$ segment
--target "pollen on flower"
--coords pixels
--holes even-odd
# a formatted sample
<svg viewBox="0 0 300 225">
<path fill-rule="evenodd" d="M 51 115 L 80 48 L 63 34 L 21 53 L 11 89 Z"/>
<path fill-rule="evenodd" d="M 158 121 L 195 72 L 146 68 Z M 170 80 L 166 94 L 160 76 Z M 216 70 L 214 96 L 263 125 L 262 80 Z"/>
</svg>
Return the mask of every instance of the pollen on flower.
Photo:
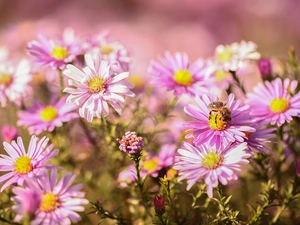
<svg viewBox="0 0 300 225">
<path fill-rule="evenodd" d="M 285 112 L 288 108 L 289 107 L 289 103 L 286 99 L 282 98 L 278 98 L 273 100 L 272 101 L 270 105 L 270 108 L 272 112 L 277 113 L 281 113 Z"/>
<path fill-rule="evenodd" d="M 104 45 L 100 47 L 100 50 L 101 54 L 108 55 L 114 51 L 114 47 L 111 45 Z"/>
<path fill-rule="evenodd" d="M 230 46 L 226 46 L 222 52 L 218 52 L 216 55 L 216 56 L 218 60 L 219 61 L 223 63 L 226 62 L 230 61 L 233 55 L 234 55 L 233 51 L 232 51 Z"/>
<path fill-rule="evenodd" d="M 66 47 L 57 46 L 52 50 L 51 55 L 51 56 L 58 60 L 64 59 L 66 58 L 68 54 L 67 49 Z"/>
<path fill-rule="evenodd" d="M 157 167 L 159 162 L 158 158 L 154 158 L 150 160 L 149 160 L 144 163 L 143 168 L 148 171 L 155 171 Z"/>
<path fill-rule="evenodd" d="M 99 77 L 95 77 L 90 80 L 89 80 L 87 84 L 89 92 L 93 94 L 101 92 L 104 88 L 105 84 L 105 80 L 103 78 Z"/>
<path fill-rule="evenodd" d="M 0 75 L 0 85 L 2 85 L 6 87 L 8 87 L 12 82 L 12 78 L 11 74 L 3 73 L 1 74 Z"/>
<path fill-rule="evenodd" d="M 174 78 L 175 82 L 181 85 L 186 86 L 190 86 L 192 84 L 193 80 L 192 74 L 187 70 L 179 69 L 180 70 L 176 71 L 173 78 Z"/>
<path fill-rule="evenodd" d="M 51 106 L 48 106 L 46 107 L 42 110 L 40 111 L 40 115 L 39 113 L 41 119 L 45 122 L 49 122 L 56 118 L 58 115 L 57 109 Z"/>
<path fill-rule="evenodd" d="M 15 169 L 15 171 L 18 173 L 22 174 L 26 174 L 30 172 L 33 168 L 31 164 L 31 158 L 27 156 L 22 156 L 18 158 L 17 157 L 15 164 L 14 163 Z"/>
<path fill-rule="evenodd" d="M 210 116 L 209 120 L 208 121 L 210 128 L 214 130 L 224 130 L 226 127 L 228 123 L 228 122 L 223 121 L 221 118 L 221 116 L 219 112 L 215 112 L 217 113 L 212 113 Z"/>
<path fill-rule="evenodd" d="M 218 167 L 222 164 L 223 160 L 223 159 L 222 155 L 218 154 L 214 152 L 209 152 L 204 158 L 202 162 L 202 166 L 208 169 L 214 169 Z"/>
<path fill-rule="evenodd" d="M 58 197 L 54 194 L 50 192 L 43 195 L 42 198 L 40 205 L 40 210 L 44 212 L 49 212 L 53 211 L 57 208 L 58 208 L 60 204 L 59 205 Z"/>
</svg>

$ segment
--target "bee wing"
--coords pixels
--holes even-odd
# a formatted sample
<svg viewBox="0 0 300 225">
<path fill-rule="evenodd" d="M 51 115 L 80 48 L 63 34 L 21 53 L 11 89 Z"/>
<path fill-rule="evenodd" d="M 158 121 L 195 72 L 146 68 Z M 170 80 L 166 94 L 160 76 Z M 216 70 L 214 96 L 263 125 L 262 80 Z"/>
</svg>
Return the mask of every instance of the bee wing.
<svg viewBox="0 0 300 225">
<path fill-rule="evenodd" d="M 227 102 L 228 96 L 228 95 L 225 89 L 221 89 L 219 93 L 219 97 L 218 95 L 219 100 L 223 102 Z"/>
</svg>

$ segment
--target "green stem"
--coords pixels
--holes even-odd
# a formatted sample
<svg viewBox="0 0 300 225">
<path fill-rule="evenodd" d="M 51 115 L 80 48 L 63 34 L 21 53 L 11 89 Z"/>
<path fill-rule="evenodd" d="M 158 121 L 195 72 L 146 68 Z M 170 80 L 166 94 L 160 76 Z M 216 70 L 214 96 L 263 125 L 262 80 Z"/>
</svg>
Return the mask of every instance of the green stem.
<svg viewBox="0 0 300 225">
<path fill-rule="evenodd" d="M 81 117 L 79 120 L 79 121 L 81 125 L 81 126 L 84 130 L 84 132 L 89 141 L 94 147 L 94 149 L 98 149 L 98 145 L 96 140 L 90 135 L 90 132 L 88 127 Z"/>
<path fill-rule="evenodd" d="M 143 197 L 143 184 L 140 174 L 140 167 L 139 165 L 140 159 L 139 155 L 138 157 L 135 157 L 134 159 L 134 163 L 137 175 L 137 183 L 139 187 L 140 191 Z"/>
<path fill-rule="evenodd" d="M 276 174 L 278 185 L 278 189 L 280 189 L 281 185 L 281 173 L 280 169 L 283 161 L 284 160 L 283 149 L 282 143 L 283 135 L 283 130 L 282 126 L 278 128 L 277 133 L 277 141 L 278 139 L 277 146 L 278 147 L 277 154 L 277 158 L 276 169 L 275 167 Z"/>
<path fill-rule="evenodd" d="M 275 216 L 272 221 L 272 223 L 276 223 L 278 219 L 282 213 L 286 208 L 286 204 L 285 204 L 280 207 L 279 208 Z"/>
<path fill-rule="evenodd" d="M 231 73 L 233 78 L 237 83 L 239 87 L 242 91 L 245 96 L 246 94 L 246 92 L 243 85 L 240 81 L 236 75 L 236 71 L 230 71 L 230 73 Z M 232 84 L 231 83 L 229 88 L 231 93 L 232 89 Z"/>
<path fill-rule="evenodd" d="M 166 225 L 168 223 L 166 223 L 161 215 L 157 215 L 157 216 L 159 219 L 162 225 Z"/>
<path fill-rule="evenodd" d="M 63 96 L 64 84 L 62 70 L 60 69 L 58 69 L 59 78 L 60 86 L 60 95 Z"/>
<path fill-rule="evenodd" d="M 236 221 L 236 217 L 235 213 L 231 211 L 231 209 L 227 207 L 226 199 L 224 202 L 225 197 L 224 199 L 225 196 L 223 196 L 221 185 L 219 184 L 216 188 L 217 191 L 219 196 L 219 202 L 220 214 L 225 216 L 229 221 L 230 219 L 231 224 L 240 224 L 238 223 L 240 222 Z"/>
<path fill-rule="evenodd" d="M 25 213 L 23 218 L 23 222 L 22 225 L 30 225 L 30 224 L 32 217 L 27 213 Z"/>
</svg>

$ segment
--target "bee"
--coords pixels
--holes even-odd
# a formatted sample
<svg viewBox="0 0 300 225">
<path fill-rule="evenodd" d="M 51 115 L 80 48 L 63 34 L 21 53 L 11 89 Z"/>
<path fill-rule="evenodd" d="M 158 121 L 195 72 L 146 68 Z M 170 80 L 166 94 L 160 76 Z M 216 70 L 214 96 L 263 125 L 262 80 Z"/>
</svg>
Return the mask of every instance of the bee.
<svg viewBox="0 0 300 225">
<path fill-rule="evenodd" d="M 222 121 L 226 124 L 230 122 L 231 120 L 231 112 L 229 107 L 227 106 L 225 101 L 227 100 L 228 96 L 226 92 L 225 91 L 221 91 L 221 94 L 218 100 L 210 103 L 208 106 L 209 111 L 210 109 L 209 116 L 209 120 L 210 120 L 213 114 L 217 114 L 215 117 L 215 123 L 217 123 L 217 120 L 221 120 Z"/>
</svg>

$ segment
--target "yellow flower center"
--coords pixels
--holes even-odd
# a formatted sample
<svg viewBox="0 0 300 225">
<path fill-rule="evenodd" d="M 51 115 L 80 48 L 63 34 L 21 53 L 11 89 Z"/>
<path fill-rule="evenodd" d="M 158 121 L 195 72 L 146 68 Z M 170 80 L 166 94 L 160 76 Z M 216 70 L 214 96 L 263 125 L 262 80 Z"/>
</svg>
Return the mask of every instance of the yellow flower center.
<svg viewBox="0 0 300 225">
<path fill-rule="evenodd" d="M 150 160 L 149 160 L 144 163 L 143 168 L 148 171 L 155 171 L 157 169 L 158 163 L 159 162 L 158 158 L 154 158 Z"/>
<path fill-rule="evenodd" d="M 214 169 L 218 167 L 222 164 L 223 160 L 223 159 L 222 155 L 220 155 L 214 152 L 209 152 L 204 158 L 202 162 L 202 166 L 208 169 Z"/>
<path fill-rule="evenodd" d="M 276 99 L 272 100 L 272 101 L 270 105 L 270 110 L 275 113 L 280 113 L 285 112 L 288 108 L 289 107 L 289 103 L 286 99 L 282 98 L 280 98 Z"/>
<path fill-rule="evenodd" d="M 27 156 L 22 156 L 20 157 L 16 160 L 16 161 L 14 165 L 15 167 L 15 172 L 23 174 L 26 174 L 30 172 L 33 168 L 31 164 L 31 158 Z"/>
<path fill-rule="evenodd" d="M 111 45 L 103 45 L 105 46 L 101 46 L 100 49 L 101 54 L 108 55 L 112 52 L 114 51 L 114 47 Z"/>
<path fill-rule="evenodd" d="M 174 169 L 172 168 L 168 170 L 167 173 L 167 177 L 168 179 L 172 179 L 177 175 L 177 171 Z"/>
<path fill-rule="evenodd" d="M 142 76 L 138 74 L 132 74 L 130 75 L 132 76 L 128 77 L 128 81 L 134 84 L 134 87 L 137 89 L 141 88 L 143 86 L 144 82 L 143 76 Z"/>
<path fill-rule="evenodd" d="M 229 73 L 224 71 L 225 70 L 218 70 L 215 72 L 215 76 L 214 81 L 216 82 L 220 82 L 228 78 L 229 77 Z"/>
<path fill-rule="evenodd" d="M 3 73 L 4 74 L 0 74 L 0 84 L 5 85 L 3 86 L 8 87 L 12 82 L 12 78 L 11 74 Z"/>
<path fill-rule="evenodd" d="M 52 50 L 51 55 L 51 56 L 58 60 L 60 60 L 65 59 L 68 55 L 67 48 L 65 47 L 57 46 Z"/>
<path fill-rule="evenodd" d="M 218 60 L 219 61 L 223 63 L 226 62 L 230 61 L 233 55 L 234 55 L 233 51 L 232 51 L 230 46 L 225 46 L 224 50 L 223 51 L 216 54 L 216 56 Z"/>
<path fill-rule="evenodd" d="M 45 122 L 49 122 L 56 118 L 58 116 L 58 112 L 57 109 L 51 106 L 47 106 L 47 107 L 42 110 L 41 109 L 40 115 L 39 113 L 41 119 Z"/>
<path fill-rule="evenodd" d="M 89 92 L 93 94 L 101 92 L 104 88 L 105 84 L 105 79 L 104 79 L 100 77 L 95 77 L 88 81 L 88 84 L 87 82 Z"/>
<path fill-rule="evenodd" d="M 59 207 L 59 201 L 58 197 L 54 194 L 50 192 L 45 194 L 42 197 L 41 204 L 40 202 L 40 207 L 39 209 L 44 212 L 49 212 L 53 211 L 57 208 Z"/>
<path fill-rule="evenodd" d="M 224 130 L 226 127 L 228 123 L 228 122 L 223 121 L 221 116 L 219 112 L 216 112 L 211 114 L 209 119 L 208 122 L 211 129 L 216 130 Z"/>
<path fill-rule="evenodd" d="M 192 84 L 193 78 L 191 73 L 187 70 L 186 70 L 181 69 L 176 72 L 175 71 L 174 77 L 173 77 L 176 82 L 177 83 L 184 86 L 190 86 Z"/>
</svg>

